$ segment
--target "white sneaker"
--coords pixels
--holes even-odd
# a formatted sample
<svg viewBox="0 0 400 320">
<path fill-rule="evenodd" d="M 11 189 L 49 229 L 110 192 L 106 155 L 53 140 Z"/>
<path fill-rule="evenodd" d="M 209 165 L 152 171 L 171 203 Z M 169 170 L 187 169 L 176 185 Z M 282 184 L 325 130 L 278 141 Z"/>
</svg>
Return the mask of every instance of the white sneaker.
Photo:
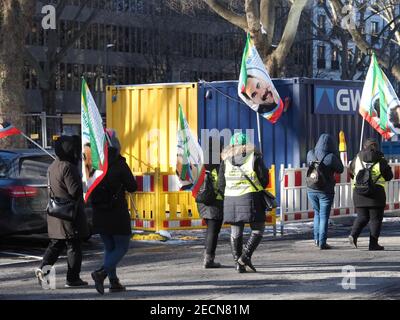
<svg viewBox="0 0 400 320">
<path fill-rule="evenodd" d="M 44 273 L 43 272 L 40 268 L 36 268 L 35 271 L 35 275 L 38 281 L 38 283 L 43 289 L 43 282 L 45 281 L 44 277 Z"/>
</svg>

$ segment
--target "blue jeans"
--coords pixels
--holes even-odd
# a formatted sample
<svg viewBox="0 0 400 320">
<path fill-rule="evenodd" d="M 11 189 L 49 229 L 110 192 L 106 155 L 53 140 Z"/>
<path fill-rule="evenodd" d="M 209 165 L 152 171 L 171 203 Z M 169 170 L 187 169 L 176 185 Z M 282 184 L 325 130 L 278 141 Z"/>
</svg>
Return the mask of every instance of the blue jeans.
<svg viewBox="0 0 400 320">
<path fill-rule="evenodd" d="M 334 198 L 334 194 L 327 194 L 320 192 L 308 192 L 308 197 L 312 203 L 312 206 L 314 210 L 314 239 L 319 246 L 325 245 L 327 240 L 328 224 L 332 204 Z"/>
<path fill-rule="evenodd" d="M 117 279 L 116 268 L 118 264 L 122 259 L 129 249 L 129 245 L 131 236 L 129 235 L 111 235 L 99 234 L 104 244 L 104 262 L 103 267 L 109 278 L 110 279 Z"/>
</svg>

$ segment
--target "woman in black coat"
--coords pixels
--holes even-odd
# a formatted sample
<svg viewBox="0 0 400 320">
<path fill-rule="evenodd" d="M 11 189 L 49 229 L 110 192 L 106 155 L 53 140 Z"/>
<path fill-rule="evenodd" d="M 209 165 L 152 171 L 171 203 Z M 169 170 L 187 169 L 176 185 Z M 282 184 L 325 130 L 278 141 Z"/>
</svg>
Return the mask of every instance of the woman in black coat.
<svg viewBox="0 0 400 320">
<path fill-rule="evenodd" d="M 131 219 L 127 204 L 125 197 L 125 192 L 135 192 L 137 189 L 136 181 L 124 157 L 120 156 L 120 144 L 117 138 L 114 130 L 106 130 L 111 142 L 111 146 L 108 150 L 108 169 L 106 174 L 100 183 L 93 191 L 90 197 L 93 210 L 93 228 L 95 233 L 99 233 L 105 247 L 103 266 L 92 273 L 92 277 L 95 282 L 96 289 L 100 294 L 104 294 L 104 280 L 108 276 L 110 283 L 110 292 L 123 291 L 127 289 L 119 282 L 116 271 L 117 264 L 120 262 L 128 250 L 131 236 Z"/>
<path fill-rule="evenodd" d="M 203 268 L 220 268 L 222 264 L 214 262 L 219 233 L 221 229 L 223 217 L 223 196 L 218 191 L 218 175 L 220 164 L 221 142 L 210 136 L 209 141 L 209 149 L 207 163 L 205 164 L 206 174 L 205 180 L 199 191 L 199 193 L 203 192 L 207 185 L 207 180 L 210 179 L 213 187 L 213 190 L 216 196 L 215 200 L 211 204 L 197 203 L 198 210 L 201 217 L 206 221 L 207 229 L 205 243 L 205 250 Z M 219 148 L 216 147 L 217 144 Z"/>
<path fill-rule="evenodd" d="M 247 135 L 240 133 L 236 133 L 232 138 L 229 146 L 224 149 L 222 153 L 222 161 L 219 172 L 218 183 L 219 192 L 224 195 L 224 223 L 231 224 L 231 248 L 236 270 L 240 273 L 248 271 L 257 271 L 251 262 L 251 258 L 253 253 L 261 242 L 265 227 L 266 209 L 262 196 L 261 190 L 265 189 L 269 182 L 269 173 L 263 162 L 262 154 L 255 149 L 254 145 L 249 143 Z M 243 233 L 245 223 L 249 223 L 252 230 L 250 237 L 245 245 L 243 251 Z M 251 184 L 245 176 L 246 174 L 253 182 Z M 257 190 L 253 189 L 257 186 Z"/>
<path fill-rule="evenodd" d="M 75 220 L 71 222 L 63 220 L 47 215 L 48 235 L 50 242 L 40 266 L 35 272 L 40 284 L 44 279 L 44 274 L 42 270 L 44 266 L 53 266 L 66 246 L 67 248 L 67 257 L 68 265 L 66 285 L 70 287 L 84 286 L 88 283 L 80 279 L 82 256 L 81 241 L 89 236 L 87 221 L 83 205 L 83 197 L 82 180 L 77 166 L 80 154 L 78 145 L 75 138 L 70 136 L 62 136 L 55 142 L 55 149 L 56 159 L 50 166 L 48 170 L 49 183 L 50 189 L 54 197 L 65 199 L 73 200 L 77 202 L 77 212 Z"/>
<path fill-rule="evenodd" d="M 384 210 L 386 203 L 385 181 L 390 181 L 393 177 L 393 173 L 387 161 L 382 153 L 378 149 L 378 144 L 376 140 L 371 138 L 366 140 L 362 150 L 357 155 L 350 164 L 349 172 L 353 180 L 359 171 L 364 167 L 372 167 L 372 178 L 374 183 L 376 181 L 374 193 L 367 195 L 360 194 L 355 191 L 353 182 L 353 202 L 358 216 L 354 222 L 349 240 L 351 245 L 356 248 L 357 246 L 357 240 L 361 232 L 366 225 L 370 222 L 370 233 L 369 250 L 384 250 L 384 247 L 378 244 L 383 218 Z"/>
</svg>

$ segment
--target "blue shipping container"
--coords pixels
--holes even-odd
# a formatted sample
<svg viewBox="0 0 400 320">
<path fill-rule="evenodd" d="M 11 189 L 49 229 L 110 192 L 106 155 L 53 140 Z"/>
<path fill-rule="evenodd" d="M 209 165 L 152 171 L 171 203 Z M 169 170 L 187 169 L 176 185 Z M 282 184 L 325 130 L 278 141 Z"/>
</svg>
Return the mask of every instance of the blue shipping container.
<svg viewBox="0 0 400 320">
<path fill-rule="evenodd" d="M 278 79 L 273 81 L 282 99 L 290 98 L 291 102 L 287 112 L 283 113 L 281 117 L 275 125 L 261 117 L 262 150 L 267 167 L 275 163 L 277 171 L 276 188 L 279 193 L 279 168 L 281 164 L 298 167 L 305 163 L 308 150 L 312 149 L 321 134 L 330 133 L 338 143 L 340 130 L 344 131 L 347 144 L 347 151 L 349 161 L 355 156 L 359 149 L 363 118 L 358 113 L 358 107 L 361 96 L 363 81 L 338 81 L 303 78 L 293 78 L 291 79 Z M 198 133 L 201 138 L 201 129 L 228 129 L 232 131 L 236 129 L 254 129 L 254 135 L 255 143 L 258 147 L 257 130 L 257 114 L 241 101 L 237 94 L 237 81 L 209 82 L 199 83 L 198 106 Z M 381 141 L 379 134 L 367 123 L 365 123 L 364 138 L 373 137 Z"/>
</svg>

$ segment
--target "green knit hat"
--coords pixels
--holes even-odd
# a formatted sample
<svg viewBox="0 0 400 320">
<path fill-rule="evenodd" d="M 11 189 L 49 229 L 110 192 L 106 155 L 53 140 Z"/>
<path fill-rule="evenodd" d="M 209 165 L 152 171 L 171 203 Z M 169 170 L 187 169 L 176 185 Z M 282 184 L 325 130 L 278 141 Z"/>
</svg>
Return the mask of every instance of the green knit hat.
<svg viewBox="0 0 400 320">
<path fill-rule="evenodd" d="M 230 144 L 231 145 L 243 145 L 247 144 L 248 138 L 246 134 L 242 133 L 236 133 L 231 137 Z"/>
</svg>

